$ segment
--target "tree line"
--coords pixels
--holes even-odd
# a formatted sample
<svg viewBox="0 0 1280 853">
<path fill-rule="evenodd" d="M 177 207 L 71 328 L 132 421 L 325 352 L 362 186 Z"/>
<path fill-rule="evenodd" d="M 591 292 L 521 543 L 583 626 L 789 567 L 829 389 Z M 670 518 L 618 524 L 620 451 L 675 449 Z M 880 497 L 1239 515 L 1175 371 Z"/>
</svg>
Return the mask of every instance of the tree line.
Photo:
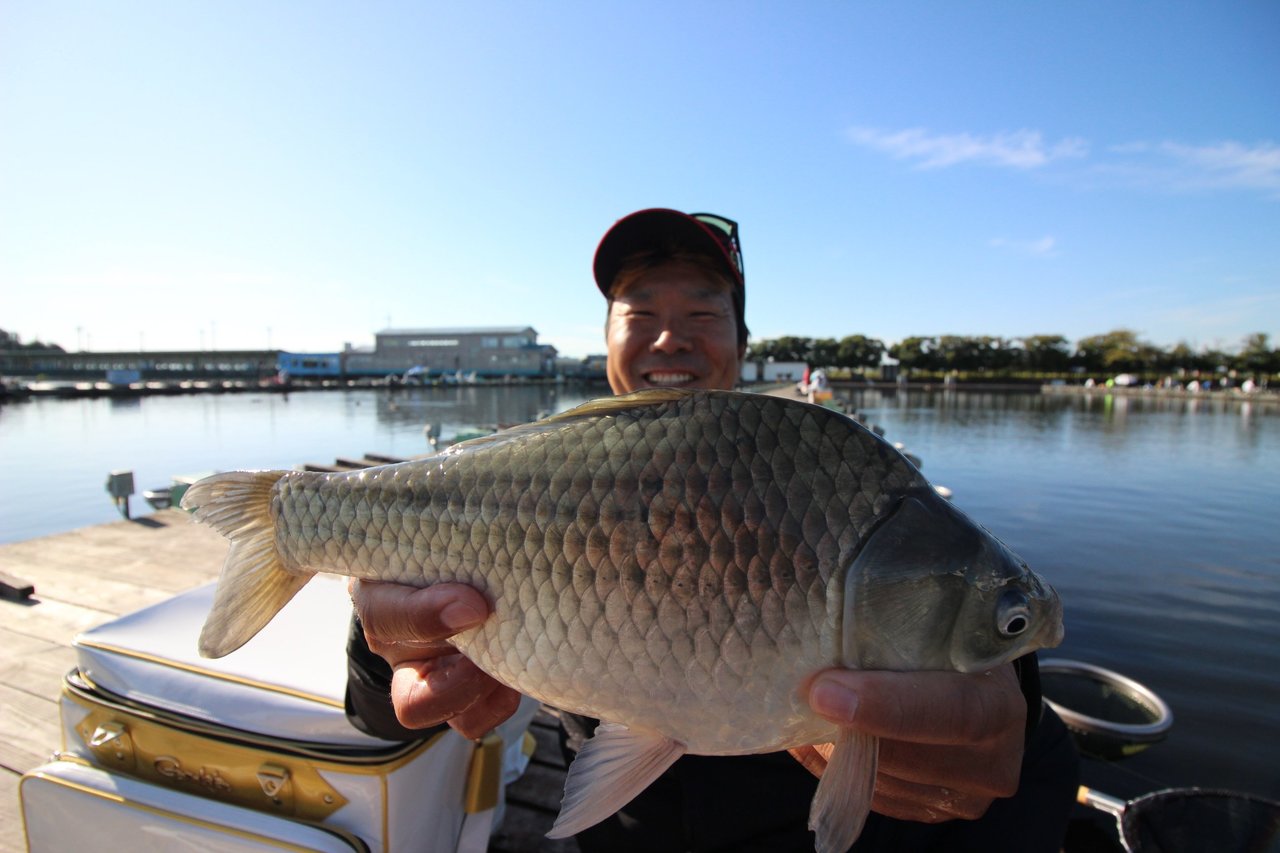
<svg viewBox="0 0 1280 853">
<path fill-rule="evenodd" d="M 20 337 L 16 334 L 0 328 L 0 350 L 23 350 L 64 352 L 63 348 L 55 344 L 49 344 L 36 340 L 25 344 L 21 342 Z"/>
<path fill-rule="evenodd" d="M 787 336 L 753 342 L 748 347 L 748 361 L 800 361 L 816 367 L 857 372 L 878 368 L 885 355 L 898 361 L 904 371 L 923 373 L 983 373 L 997 375 L 1035 374 L 1042 375 L 1078 373 L 1099 375 L 1130 373 L 1146 376 L 1230 371 L 1263 379 L 1280 372 L 1280 351 L 1270 347 L 1267 333 L 1246 335 L 1237 351 L 1229 352 L 1208 348 L 1196 349 L 1184 342 L 1165 349 L 1140 339 L 1136 331 L 1121 329 L 1081 339 L 1074 344 L 1061 335 L 1032 335 L 1018 338 L 949 335 L 909 337 L 891 345 L 863 335 L 852 335 L 839 339 Z"/>
</svg>

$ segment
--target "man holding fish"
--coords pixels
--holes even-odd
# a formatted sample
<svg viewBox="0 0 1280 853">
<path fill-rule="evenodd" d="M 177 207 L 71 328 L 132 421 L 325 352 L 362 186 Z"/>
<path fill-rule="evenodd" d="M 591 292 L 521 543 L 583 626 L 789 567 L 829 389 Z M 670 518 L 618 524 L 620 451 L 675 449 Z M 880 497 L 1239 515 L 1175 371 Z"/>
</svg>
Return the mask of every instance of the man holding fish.
<svg viewBox="0 0 1280 853">
<path fill-rule="evenodd" d="M 1059 851 L 1076 785 L 1077 757 L 1061 722 L 1040 700 L 1033 654 L 980 672 L 827 668 L 808 680 L 806 698 L 811 710 L 831 724 L 879 741 L 870 815 L 853 850 L 964 850 Z M 718 216 L 652 208 L 623 218 L 605 234 L 594 261 L 595 280 L 608 301 L 606 332 L 608 384 L 619 395 L 649 388 L 733 389 L 747 344 L 743 268 L 736 223 Z M 484 623 L 491 611 L 487 597 L 466 584 L 440 583 L 422 588 L 364 581 L 351 585 L 358 620 L 353 621 L 347 711 L 358 726 L 382 738 L 420 738 L 426 728 L 446 724 L 468 737 L 480 737 L 515 712 L 521 695 L 490 676 L 448 644 L 451 636 Z M 810 801 L 832 754 L 832 743 L 752 755 L 684 755 L 615 814 L 576 833 L 582 850 L 811 850 Z M 593 735 L 595 720 L 564 713 L 565 742 L 575 752 Z"/>
</svg>

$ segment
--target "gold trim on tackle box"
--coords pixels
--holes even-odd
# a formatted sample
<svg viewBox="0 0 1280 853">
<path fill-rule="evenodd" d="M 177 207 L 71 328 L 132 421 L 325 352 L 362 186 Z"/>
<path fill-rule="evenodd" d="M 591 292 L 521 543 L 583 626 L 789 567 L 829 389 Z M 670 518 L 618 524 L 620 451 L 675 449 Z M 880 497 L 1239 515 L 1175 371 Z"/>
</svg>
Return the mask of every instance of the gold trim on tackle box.
<svg viewBox="0 0 1280 853">
<path fill-rule="evenodd" d="M 348 801 L 321 777 L 319 771 L 376 776 L 381 786 L 383 835 L 387 833 L 387 787 L 389 775 L 423 753 L 447 734 L 444 730 L 422 741 L 393 746 L 385 750 L 360 750 L 336 754 L 321 744 L 294 742 L 227 728 L 170 712 L 139 705 L 94 686 L 82 673 L 75 669 L 63 680 L 63 697 L 87 713 L 75 729 L 100 766 L 153 783 L 269 813 L 313 821 L 322 821 Z M 490 757 L 496 750 L 479 748 L 472 760 L 473 777 L 468 780 L 465 808 L 469 814 L 495 804 L 501 780 L 501 740 L 497 738 L 496 763 Z"/>
<path fill-rule="evenodd" d="M 322 778 L 310 761 L 178 730 L 119 710 L 89 707 L 87 715 L 75 728 L 101 767 L 115 770 L 155 784 L 287 817 L 321 822 L 349 801 Z"/>
<path fill-rule="evenodd" d="M 165 809 L 132 801 L 118 794 L 42 772 L 37 770 L 23 776 L 19 783 L 19 800 L 23 801 L 23 789 L 30 780 L 53 784 L 84 794 L 109 801 L 119 806 L 164 818 L 180 823 L 220 832 L 233 837 L 242 838 L 285 850 L 313 853 L 314 848 L 301 846 L 284 840 Z M 340 828 L 329 826 L 313 826 L 344 841 L 355 851 L 369 851 L 368 846 L 356 836 Z M 91 767 L 92 765 L 73 756 L 59 756 L 58 760 L 71 762 Z M 27 831 L 24 823 L 24 836 Z M 29 837 L 26 841 L 30 845 Z"/>
<path fill-rule="evenodd" d="M 468 814 L 473 814 L 497 807 L 500 796 L 500 781 L 502 773 L 503 739 L 492 731 L 477 742 L 470 761 L 464 801 L 464 811 Z"/>
</svg>

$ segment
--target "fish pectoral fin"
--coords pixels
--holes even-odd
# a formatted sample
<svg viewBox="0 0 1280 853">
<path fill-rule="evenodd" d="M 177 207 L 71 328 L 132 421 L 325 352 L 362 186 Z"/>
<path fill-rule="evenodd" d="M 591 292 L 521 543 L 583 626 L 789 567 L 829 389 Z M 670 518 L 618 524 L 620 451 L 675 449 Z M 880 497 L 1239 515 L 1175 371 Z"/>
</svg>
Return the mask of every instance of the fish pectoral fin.
<svg viewBox="0 0 1280 853">
<path fill-rule="evenodd" d="M 619 724 L 602 723 L 568 768 L 561 811 L 547 837 L 561 838 L 573 835 L 612 815 L 629 802 L 685 753 L 684 745 L 664 736 L 648 731 L 630 729 Z"/>
<path fill-rule="evenodd" d="M 809 828 L 816 833 L 815 850 L 819 853 L 842 853 L 851 847 L 861 832 L 870 808 L 874 788 L 878 754 L 878 738 L 841 727 L 833 751 L 821 778 L 811 806 Z"/>
</svg>

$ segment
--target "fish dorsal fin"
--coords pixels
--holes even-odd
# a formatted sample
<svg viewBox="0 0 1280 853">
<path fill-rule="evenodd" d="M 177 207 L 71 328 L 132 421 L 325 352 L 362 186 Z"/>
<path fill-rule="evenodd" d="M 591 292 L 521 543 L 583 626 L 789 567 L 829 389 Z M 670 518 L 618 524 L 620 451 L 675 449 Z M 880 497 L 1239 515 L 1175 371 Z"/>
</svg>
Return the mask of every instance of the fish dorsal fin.
<svg viewBox="0 0 1280 853">
<path fill-rule="evenodd" d="M 698 393 L 700 389 L 672 387 L 667 388 L 647 388 L 621 395 L 596 399 L 585 403 L 577 407 L 572 411 L 599 406 L 607 410 L 614 407 L 619 409 L 642 405 L 656 405 L 662 403 L 682 400 Z"/>
<path fill-rule="evenodd" d="M 699 393 L 697 389 L 679 388 L 648 388 L 622 395 L 595 399 L 586 402 L 574 408 L 552 416 L 536 423 L 554 423 L 586 417 L 596 417 L 613 415 L 619 412 L 636 408 L 680 401 Z"/>
<path fill-rule="evenodd" d="M 815 850 L 819 853 L 842 853 L 851 847 L 860 834 L 871 805 L 878 758 L 878 738 L 860 733 L 848 728 L 841 728 L 811 805 L 809 828 L 816 833 Z"/>
<path fill-rule="evenodd" d="M 685 753 L 685 747 L 676 741 L 650 731 L 634 730 L 618 724 L 602 723 L 591 739 L 586 742 L 568 769 L 561 811 L 547 837 L 564 838 L 575 834 L 609 817 L 628 803 Z"/>
<path fill-rule="evenodd" d="M 611 416 L 623 411 L 682 400 L 698 392 L 694 389 L 676 388 L 645 389 L 620 396 L 601 398 L 586 402 L 566 411 L 533 422 L 512 427 L 490 435 L 475 438 L 450 446 L 441 455 L 451 455 L 503 444 L 529 435 L 556 429 L 581 419 Z"/>
</svg>

